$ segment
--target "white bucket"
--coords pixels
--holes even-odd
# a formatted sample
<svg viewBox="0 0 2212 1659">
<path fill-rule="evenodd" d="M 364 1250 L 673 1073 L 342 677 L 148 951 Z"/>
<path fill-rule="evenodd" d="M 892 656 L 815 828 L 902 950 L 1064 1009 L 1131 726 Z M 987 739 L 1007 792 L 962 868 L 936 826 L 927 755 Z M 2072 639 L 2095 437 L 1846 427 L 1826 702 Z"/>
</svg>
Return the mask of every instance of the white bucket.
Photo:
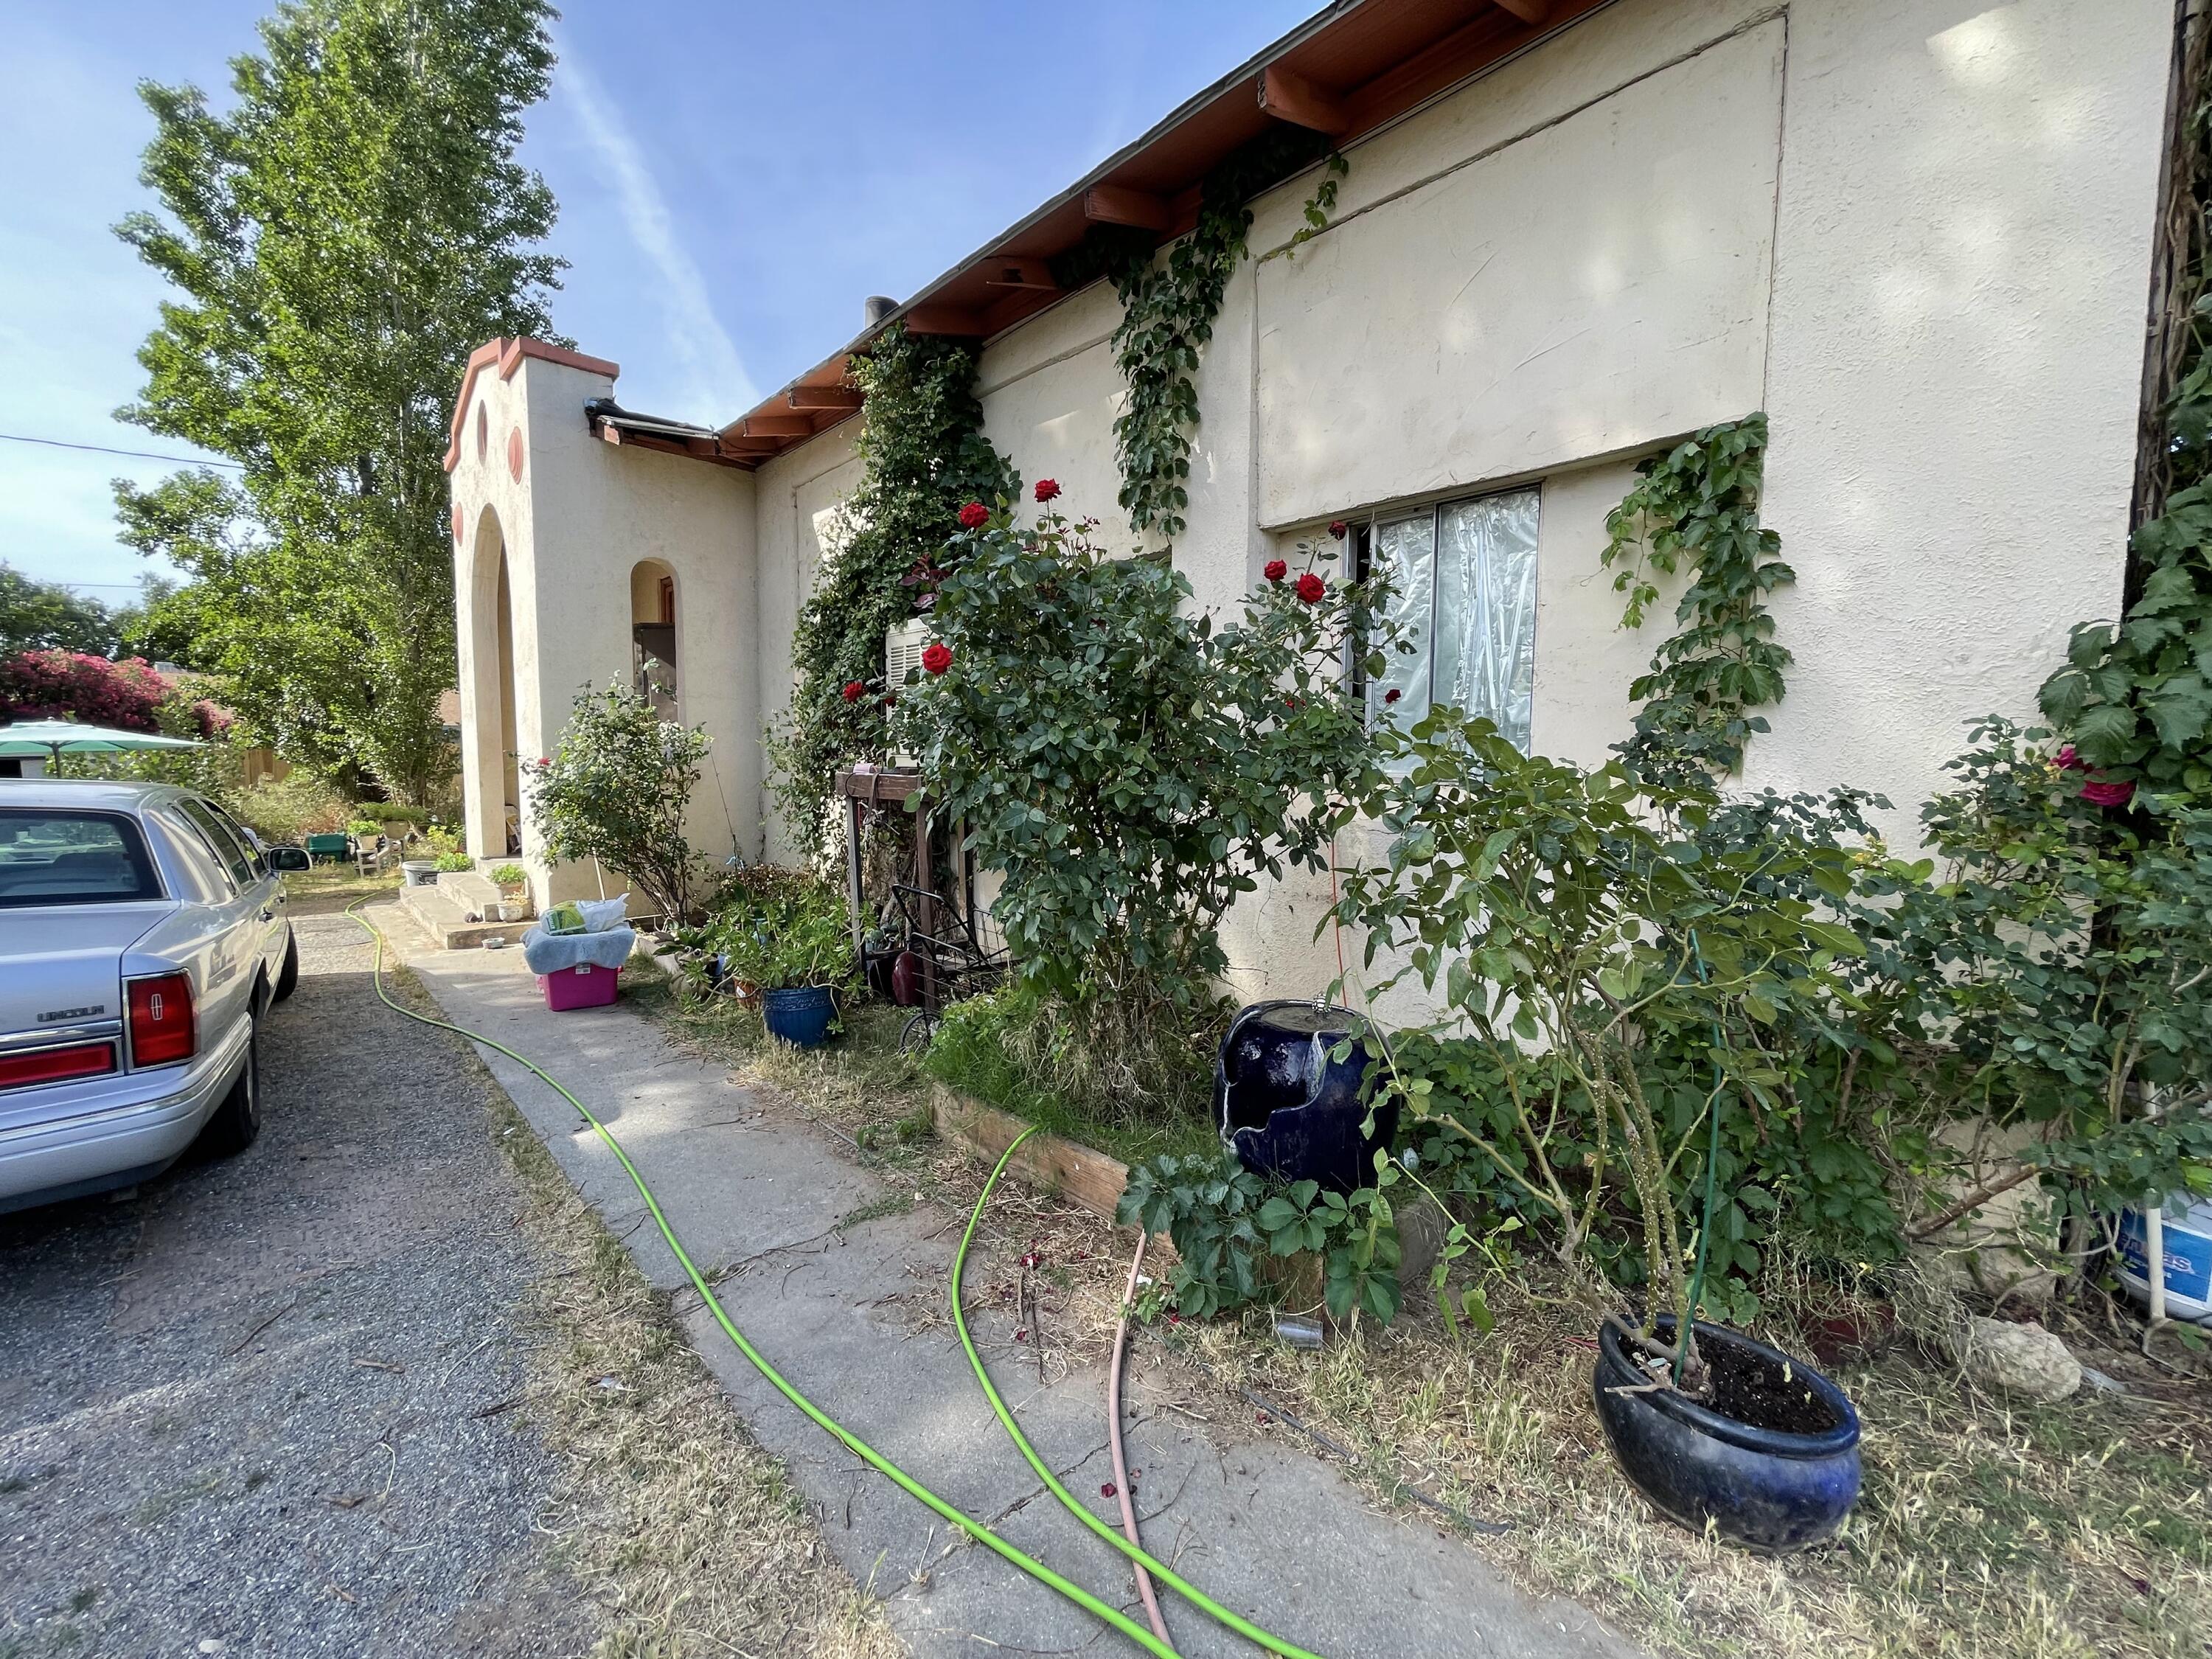
<svg viewBox="0 0 2212 1659">
<path fill-rule="evenodd" d="M 2191 1202 L 2177 1194 L 2164 1206 L 2162 1218 L 2165 1304 L 2168 1317 L 2212 1323 L 2212 1201 Z M 2119 1278 L 2139 1299 L 2148 1300 L 2149 1290 L 2144 1219 L 2139 1210 L 2121 1212 L 2117 1267 Z"/>
</svg>

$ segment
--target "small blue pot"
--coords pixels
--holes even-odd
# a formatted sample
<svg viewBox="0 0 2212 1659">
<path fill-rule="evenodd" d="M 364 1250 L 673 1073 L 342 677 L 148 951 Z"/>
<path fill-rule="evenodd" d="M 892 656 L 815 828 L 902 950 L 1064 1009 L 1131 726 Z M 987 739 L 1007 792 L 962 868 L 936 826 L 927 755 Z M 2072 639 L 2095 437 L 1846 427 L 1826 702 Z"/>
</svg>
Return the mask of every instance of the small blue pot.
<svg viewBox="0 0 2212 1659">
<path fill-rule="evenodd" d="M 827 1040 L 835 1012 L 833 993 L 827 987 L 766 989 L 761 993 L 763 1023 L 769 1034 L 801 1049 L 821 1047 Z"/>
<path fill-rule="evenodd" d="M 1601 1328 L 1593 1387 L 1596 1411 L 1617 1461 L 1633 1485 L 1667 1516 L 1699 1533 L 1711 1520 L 1722 1538 L 1756 1552 L 1778 1555 L 1802 1549 L 1832 1535 L 1855 1502 L 1861 1486 L 1860 1425 L 1854 1407 L 1835 1384 L 1797 1359 L 1740 1334 L 1700 1322 L 1696 1327 L 1700 1353 L 1717 1371 L 1718 1402 L 1729 1403 L 1733 1379 L 1762 1393 L 1770 1409 L 1784 1395 L 1793 1428 L 1763 1427 L 1704 1406 L 1668 1389 L 1641 1393 L 1620 1392 L 1647 1380 L 1631 1362 L 1620 1329 L 1609 1321 Z M 1671 1336 L 1675 1321 L 1664 1316 L 1655 1332 L 1662 1341 Z"/>
</svg>

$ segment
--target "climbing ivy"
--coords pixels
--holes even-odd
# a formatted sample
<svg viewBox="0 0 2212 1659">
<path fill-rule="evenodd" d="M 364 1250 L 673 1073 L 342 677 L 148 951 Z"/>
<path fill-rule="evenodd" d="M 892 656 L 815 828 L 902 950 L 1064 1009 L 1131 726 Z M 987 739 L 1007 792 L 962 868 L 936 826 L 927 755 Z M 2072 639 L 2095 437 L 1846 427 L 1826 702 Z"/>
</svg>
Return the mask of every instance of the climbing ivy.
<svg viewBox="0 0 2212 1659">
<path fill-rule="evenodd" d="M 1676 606 L 1677 631 L 1662 644 L 1647 672 L 1632 683 L 1631 696 L 1640 702 L 1634 736 L 1618 747 L 1626 760 L 1645 771 L 1686 764 L 1727 775 L 1739 769 L 1749 735 L 1768 730 L 1767 721 L 1752 710 L 1781 701 L 1792 653 L 1774 641 L 1766 595 L 1796 578 L 1780 556 L 1780 537 L 1759 525 L 1758 514 L 1767 428 L 1763 412 L 1703 428 L 1665 454 L 1641 463 L 1639 483 L 1607 517 L 1608 542 L 1601 563 L 1615 570 L 1613 589 L 1628 594 L 1623 625 L 1638 629 L 1657 597 L 1656 574 L 1672 575 L 1686 562 L 1694 574 Z"/>
<path fill-rule="evenodd" d="M 917 586 L 908 578 L 927 568 L 959 527 L 957 511 L 965 501 L 1009 499 L 1018 489 L 1018 477 L 982 434 L 982 409 L 975 390 L 978 349 L 972 342 L 913 334 L 896 326 L 852 362 L 850 373 L 865 394 L 866 417 L 855 447 L 864 471 L 842 512 L 850 539 L 827 556 L 793 635 L 795 688 L 781 728 L 769 733 L 773 792 L 790 831 L 808 852 L 819 854 L 829 828 L 828 809 L 836 772 L 858 760 L 888 761 L 888 732 L 880 705 L 886 631 L 915 614 Z M 858 682 L 867 695 L 848 697 L 844 689 Z"/>
<path fill-rule="evenodd" d="M 1158 258 L 1147 234 L 1101 225 L 1053 267 L 1060 287 L 1070 289 L 1103 275 L 1114 283 L 1124 314 L 1111 339 L 1129 401 L 1115 423 L 1116 456 L 1124 482 L 1118 498 L 1136 532 L 1170 540 L 1184 528 L 1193 432 L 1200 420 L 1194 377 L 1231 276 L 1247 254 L 1252 198 L 1302 168 L 1326 158 L 1329 175 L 1307 209 L 1304 238 L 1318 231 L 1334 202 L 1335 179 L 1347 166 L 1319 133 L 1285 125 L 1242 146 L 1214 167 L 1202 181 L 1197 224 Z"/>
</svg>

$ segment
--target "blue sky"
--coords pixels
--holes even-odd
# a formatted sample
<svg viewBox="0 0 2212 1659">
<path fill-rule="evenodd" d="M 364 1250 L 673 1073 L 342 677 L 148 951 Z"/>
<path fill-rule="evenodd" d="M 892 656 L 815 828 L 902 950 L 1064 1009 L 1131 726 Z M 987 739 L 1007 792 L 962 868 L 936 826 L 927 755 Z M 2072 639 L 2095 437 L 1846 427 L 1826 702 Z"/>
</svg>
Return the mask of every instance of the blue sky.
<svg viewBox="0 0 2212 1659">
<path fill-rule="evenodd" d="M 868 293 L 903 297 L 1310 12 L 1319 0 L 1121 0 L 1109 7 L 964 0 L 639 4 L 575 0 L 555 30 L 562 60 L 550 100 L 532 112 L 524 158 L 544 174 L 562 204 L 553 246 L 572 262 L 554 319 L 586 350 L 621 362 L 620 395 L 634 409 L 723 421 L 851 337 Z M 174 454 L 180 447 L 110 418 L 140 387 L 134 349 L 155 320 L 162 288 L 109 233 L 116 220 L 148 202 L 136 172 L 151 125 L 133 92 L 139 78 L 191 82 L 227 96 L 228 57 L 250 46 L 263 0 L 0 0 L 0 433 Z M 0 441 L 0 561 L 112 600 L 125 599 L 147 562 L 113 541 L 110 477 L 159 478 L 162 464 Z"/>
</svg>

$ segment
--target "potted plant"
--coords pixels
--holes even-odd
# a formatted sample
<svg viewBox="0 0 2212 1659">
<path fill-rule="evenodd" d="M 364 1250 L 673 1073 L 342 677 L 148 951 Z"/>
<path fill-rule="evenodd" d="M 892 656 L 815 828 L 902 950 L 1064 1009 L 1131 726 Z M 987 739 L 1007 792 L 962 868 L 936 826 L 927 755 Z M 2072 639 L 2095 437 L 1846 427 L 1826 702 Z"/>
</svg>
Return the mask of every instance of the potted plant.
<svg viewBox="0 0 2212 1659">
<path fill-rule="evenodd" d="M 853 982 L 858 969 L 845 907 L 836 890 L 804 872 L 775 872 L 749 884 L 737 884 L 713 920 L 702 927 L 681 930 L 678 940 L 712 963 L 717 981 L 756 988 L 765 1027 L 770 1035 L 805 1049 L 822 1045 L 835 1029 L 838 994 Z"/>
<path fill-rule="evenodd" d="M 1376 1098 L 1399 1102 L 1414 1132 L 1470 1160 L 1510 1215 L 1512 1235 L 1547 1252 L 1563 1295 L 1600 1321 L 1594 1404 L 1623 1473 L 1669 1517 L 1765 1553 L 1799 1549 L 1833 1533 L 1859 1491 L 1858 1421 L 1848 1399 L 1805 1363 L 1696 1315 L 1739 1305 L 1723 1276 L 1731 1246 L 1712 1243 L 1719 1218 L 1740 1238 L 1735 1183 L 1723 1183 L 1723 1120 L 1755 1113 L 1767 1134 L 1785 1134 L 1802 1099 L 1776 1059 L 1777 1030 L 1832 1026 L 1854 994 L 1836 964 L 1863 955 L 1863 941 L 1836 916 L 1854 887 L 1854 854 L 1801 805 L 1769 797 L 1726 803 L 1703 775 L 1650 776 L 1618 762 L 1593 772 L 1522 752 L 1489 722 L 1443 708 L 1391 741 L 1398 764 L 1362 805 L 1395 838 L 1386 866 L 1347 872 L 1338 920 L 1369 931 L 1369 956 L 1397 946 L 1404 966 L 1370 995 L 1410 975 L 1441 993 L 1447 1034 L 1386 1042 Z M 1488 1246 L 1455 1223 L 1447 1256 Z"/>
<path fill-rule="evenodd" d="M 532 908 L 527 892 L 528 873 L 523 865 L 509 862 L 499 866 L 489 872 L 489 878 L 501 890 L 501 896 L 495 908 L 498 913 L 495 919 L 506 923 L 527 920 Z"/>
</svg>

